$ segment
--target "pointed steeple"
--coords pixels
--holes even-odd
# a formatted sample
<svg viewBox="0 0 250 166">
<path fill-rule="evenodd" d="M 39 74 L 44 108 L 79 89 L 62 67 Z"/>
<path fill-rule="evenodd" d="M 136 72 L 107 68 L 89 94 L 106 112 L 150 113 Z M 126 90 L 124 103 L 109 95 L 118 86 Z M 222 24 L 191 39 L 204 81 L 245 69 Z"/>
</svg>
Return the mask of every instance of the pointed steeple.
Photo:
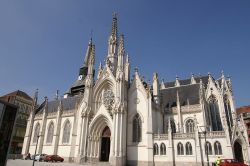
<svg viewBox="0 0 250 166">
<path fill-rule="evenodd" d="M 222 69 L 221 74 L 221 78 L 225 78 L 224 71 Z"/>
<path fill-rule="evenodd" d="M 38 89 L 36 89 L 33 99 L 33 111 L 36 111 L 38 100 Z"/>
<path fill-rule="evenodd" d="M 112 22 L 112 26 L 111 33 L 109 38 L 108 47 L 108 53 L 107 60 L 106 60 L 108 64 L 109 68 L 110 66 L 112 70 L 115 71 L 117 63 L 117 51 L 118 37 L 118 33 L 117 28 L 118 30 L 117 23 L 117 15 L 115 12 L 113 15 Z"/>
<path fill-rule="evenodd" d="M 158 74 L 157 73 L 153 73 L 153 93 L 154 99 L 157 104 L 159 104 L 159 89 L 160 87 L 158 78 Z"/>
<path fill-rule="evenodd" d="M 58 100 L 59 98 L 59 90 L 56 90 L 55 100 Z"/>
<path fill-rule="evenodd" d="M 60 98 L 59 101 L 58 107 L 57 111 L 60 112 L 63 110 L 62 98 Z"/>
<path fill-rule="evenodd" d="M 117 32 L 117 13 L 113 13 L 112 24 L 112 28 L 111 35 L 113 38 L 117 38 L 118 33 Z"/>
<path fill-rule="evenodd" d="M 191 77 L 191 84 L 196 84 L 196 81 L 194 77 L 194 74 L 192 74 Z"/>
<path fill-rule="evenodd" d="M 129 64 L 129 55 L 127 53 L 126 58 L 126 64 Z"/>
<path fill-rule="evenodd" d="M 118 49 L 118 65 L 117 63 L 119 70 L 123 70 L 124 61 L 123 63 L 124 59 L 125 52 L 124 43 L 124 35 L 121 35 L 120 37 Z"/>
<path fill-rule="evenodd" d="M 161 89 L 165 89 L 164 79 L 162 79 L 161 84 Z"/>
<path fill-rule="evenodd" d="M 223 70 L 221 72 L 221 82 L 218 82 L 222 85 L 220 85 L 223 90 L 224 90 L 225 76 Z"/>
<path fill-rule="evenodd" d="M 47 113 L 48 111 L 48 97 L 46 95 L 44 98 L 45 102 L 44 111 L 43 113 Z"/>
<path fill-rule="evenodd" d="M 97 79 L 99 79 L 103 68 L 102 65 L 101 61 L 98 68 L 98 72 Z"/>
<path fill-rule="evenodd" d="M 130 80 L 130 68 L 129 55 L 127 54 L 126 56 L 125 69 L 124 68 L 125 74 L 125 80 L 128 84 Z"/>
<path fill-rule="evenodd" d="M 212 81 L 212 77 L 210 72 L 208 72 L 208 77 L 210 78 L 207 78 L 211 81 Z"/>
<path fill-rule="evenodd" d="M 179 78 L 176 74 L 176 77 L 175 86 L 178 87 L 180 86 Z"/>
<path fill-rule="evenodd" d="M 120 38 L 118 50 L 118 56 L 124 56 L 125 51 L 124 44 L 124 35 L 122 35 L 124 34 L 120 35 Z"/>
<path fill-rule="evenodd" d="M 84 61 L 84 65 L 87 66 L 88 64 L 88 60 L 90 55 L 92 44 L 92 37 L 89 41 L 86 52 Z"/>
<path fill-rule="evenodd" d="M 82 80 L 87 74 L 88 63 L 90 56 L 93 44 L 92 42 L 92 38 L 91 38 L 88 43 L 88 44 L 85 56 L 83 65 L 82 66 L 79 71 L 79 78 L 77 79 Z"/>
<path fill-rule="evenodd" d="M 88 75 L 91 74 L 93 74 L 93 66 L 95 62 L 95 46 L 93 43 L 91 46 L 91 50 L 87 64 L 88 64 Z"/>
</svg>

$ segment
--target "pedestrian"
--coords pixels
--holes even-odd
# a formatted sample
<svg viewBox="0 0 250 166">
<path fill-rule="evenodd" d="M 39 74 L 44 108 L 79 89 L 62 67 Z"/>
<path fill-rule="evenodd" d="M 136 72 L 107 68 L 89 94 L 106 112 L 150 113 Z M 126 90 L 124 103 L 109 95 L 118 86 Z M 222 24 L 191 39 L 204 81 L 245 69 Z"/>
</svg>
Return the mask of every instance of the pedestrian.
<svg viewBox="0 0 250 166">
<path fill-rule="evenodd" d="M 216 166 L 219 166 L 221 161 L 220 156 L 218 156 L 215 161 Z"/>
</svg>

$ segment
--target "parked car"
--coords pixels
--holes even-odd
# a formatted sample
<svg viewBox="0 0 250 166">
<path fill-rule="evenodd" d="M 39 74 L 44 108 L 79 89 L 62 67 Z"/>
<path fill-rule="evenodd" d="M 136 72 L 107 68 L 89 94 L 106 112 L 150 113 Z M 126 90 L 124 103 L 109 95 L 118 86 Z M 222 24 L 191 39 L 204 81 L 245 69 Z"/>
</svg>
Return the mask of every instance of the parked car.
<svg viewBox="0 0 250 166">
<path fill-rule="evenodd" d="M 241 162 L 236 161 L 238 160 L 232 159 L 221 159 L 221 162 L 219 166 L 247 166 L 247 165 Z"/>
<path fill-rule="evenodd" d="M 36 155 L 32 155 L 31 158 L 31 160 L 34 160 L 36 158 L 34 157 L 38 155 L 37 153 Z"/>
<path fill-rule="evenodd" d="M 44 161 L 44 159 L 47 154 L 38 154 L 35 156 L 35 160 L 38 161 Z"/>
<path fill-rule="evenodd" d="M 62 162 L 65 160 L 63 158 L 57 155 L 47 155 L 46 157 L 45 155 L 44 161 L 49 162 L 49 161 L 54 162 L 54 161 L 57 162 L 58 161 Z"/>
</svg>

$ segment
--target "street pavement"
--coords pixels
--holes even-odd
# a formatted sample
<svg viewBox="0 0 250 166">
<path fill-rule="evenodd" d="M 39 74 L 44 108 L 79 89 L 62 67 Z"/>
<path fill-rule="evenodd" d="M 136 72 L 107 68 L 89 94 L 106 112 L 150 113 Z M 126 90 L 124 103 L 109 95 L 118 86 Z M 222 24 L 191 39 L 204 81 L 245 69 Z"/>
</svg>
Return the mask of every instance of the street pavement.
<svg viewBox="0 0 250 166">
<path fill-rule="evenodd" d="M 87 166 L 106 166 L 110 164 L 103 162 L 93 163 L 89 163 L 79 164 L 75 163 L 59 162 L 53 162 L 55 163 L 47 162 L 42 162 L 36 161 L 34 165 L 35 166 L 84 166 L 82 165 Z M 33 162 L 32 160 L 22 160 L 18 159 L 14 160 L 13 159 L 9 159 L 7 162 L 7 166 L 32 166 Z"/>
</svg>

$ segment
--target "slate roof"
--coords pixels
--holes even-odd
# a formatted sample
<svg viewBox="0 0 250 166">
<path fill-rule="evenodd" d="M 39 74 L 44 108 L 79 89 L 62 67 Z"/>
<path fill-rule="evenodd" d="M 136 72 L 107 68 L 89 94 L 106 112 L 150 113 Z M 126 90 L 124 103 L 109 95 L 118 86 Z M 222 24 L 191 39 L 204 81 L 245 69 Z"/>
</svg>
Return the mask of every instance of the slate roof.
<svg viewBox="0 0 250 166">
<path fill-rule="evenodd" d="M 84 96 L 79 95 L 77 96 L 69 97 L 61 99 L 62 101 L 62 111 L 67 111 L 75 109 L 77 105 L 83 97 Z M 48 113 L 52 113 L 57 111 L 58 109 L 58 105 L 59 107 L 60 100 L 52 100 L 54 101 L 49 101 L 48 104 Z M 38 108 L 36 111 L 36 114 L 41 114 L 43 112 L 45 104 L 45 102 L 43 102 Z"/>
<path fill-rule="evenodd" d="M 82 86 L 85 84 L 85 78 L 87 77 L 84 78 L 80 80 L 76 80 L 71 87 L 72 88 Z"/>
<path fill-rule="evenodd" d="M 165 108 L 166 107 L 175 107 L 177 103 L 177 90 L 178 92 L 180 104 L 182 106 L 187 105 L 188 101 L 190 105 L 199 104 L 199 92 L 200 84 L 198 83 L 196 84 L 191 84 L 178 87 L 167 88 L 165 89 L 160 90 L 160 93 L 162 98 L 162 102 Z"/>
<path fill-rule="evenodd" d="M 33 100 L 28 94 L 20 90 L 18 90 L 13 92 L 12 92 L 1 97 L 2 98 L 10 96 L 19 96 L 24 98 L 28 100 Z"/>
<path fill-rule="evenodd" d="M 197 76 L 199 77 L 195 77 L 196 82 L 198 83 L 200 82 L 200 78 L 201 79 L 205 87 L 207 86 L 208 80 L 208 76 Z M 181 86 L 182 85 L 187 85 L 191 83 L 191 79 L 192 78 L 188 79 L 179 80 Z M 175 81 L 170 81 L 172 82 L 165 82 L 164 84 L 166 88 L 173 87 L 175 86 Z"/>
</svg>

